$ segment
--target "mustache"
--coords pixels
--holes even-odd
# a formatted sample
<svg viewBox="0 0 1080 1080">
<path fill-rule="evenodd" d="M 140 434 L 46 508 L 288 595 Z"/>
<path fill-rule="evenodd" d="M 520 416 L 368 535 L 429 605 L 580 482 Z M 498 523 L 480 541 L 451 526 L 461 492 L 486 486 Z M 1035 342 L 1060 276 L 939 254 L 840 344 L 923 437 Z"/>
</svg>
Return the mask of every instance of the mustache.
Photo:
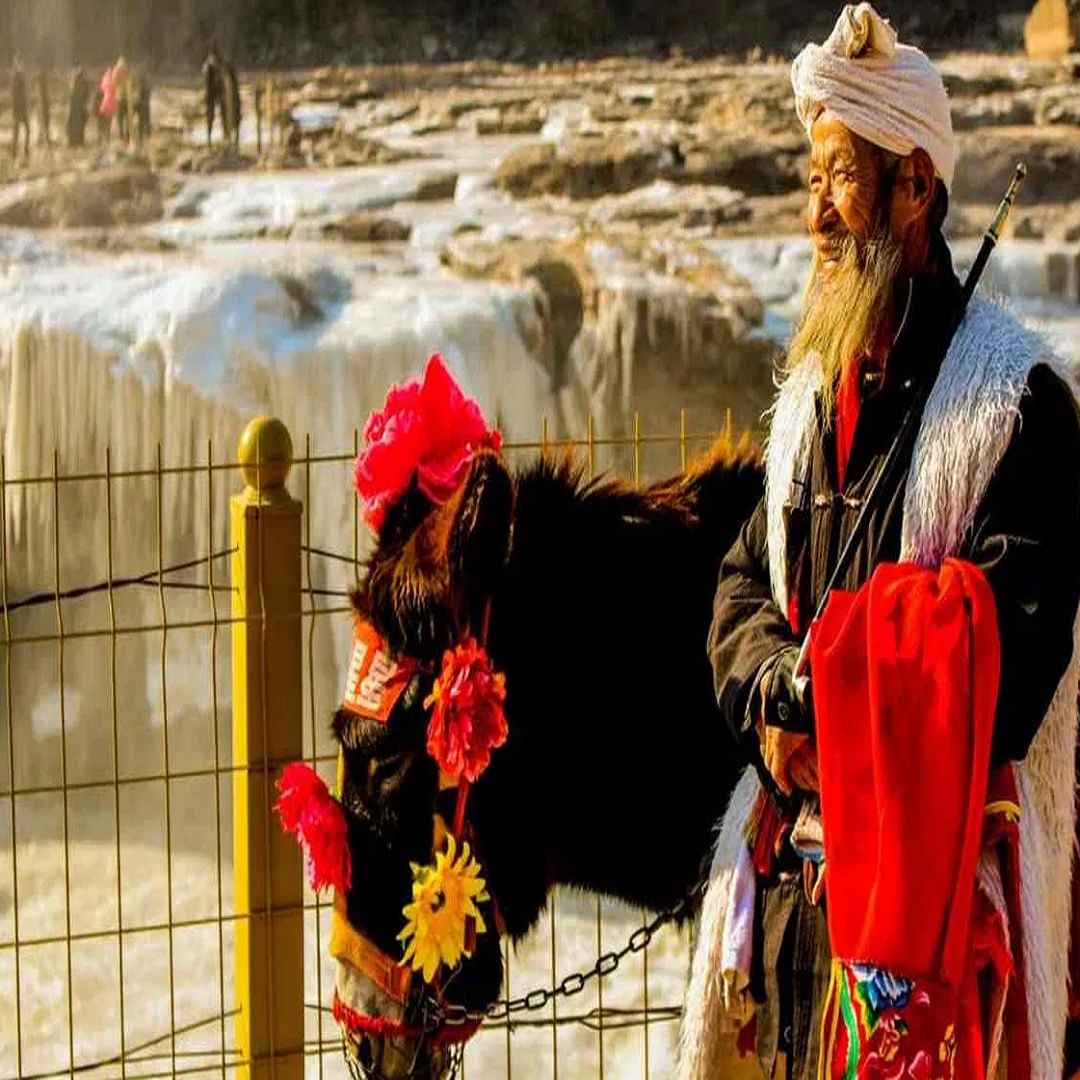
<svg viewBox="0 0 1080 1080">
<path fill-rule="evenodd" d="M 895 246 L 884 223 L 880 224 L 868 238 L 862 240 L 845 225 L 841 222 L 837 222 L 817 232 L 814 238 L 814 247 L 818 253 L 824 252 L 850 265 L 856 265 L 864 268 L 869 264 L 881 259 L 884 253 L 893 251 Z"/>
</svg>

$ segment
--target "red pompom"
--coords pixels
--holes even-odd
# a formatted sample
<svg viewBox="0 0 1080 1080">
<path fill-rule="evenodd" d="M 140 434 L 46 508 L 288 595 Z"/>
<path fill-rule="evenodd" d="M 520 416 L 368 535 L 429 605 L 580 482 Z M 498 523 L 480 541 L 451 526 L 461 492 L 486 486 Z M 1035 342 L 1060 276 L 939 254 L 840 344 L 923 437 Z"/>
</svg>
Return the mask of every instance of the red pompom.
<svg viewBox="0 0 1080 1080">
<path fill-rule="evenodd" d="M 284 831 L 292 833 L 305 852 L 309 884 L 316 893 L 331 886 L 344 894 L 351 887 L 351 857 L 348 845 L 347 824 L 343 808 L 330 793 L 321 777 L 309 766 L 303 763 L 292 763 L 285 767 L 276 785 L 280 794 L 274 806 Z"/>
<path fill-rule="evenodd" d="M 493 669 L 488 653 L 470 636 L 461 644 L 445 653 L 442 670 L 427 704 L 434 705 L 427 735 L 427 749 L 442 771 L 455 779 L 464 778 L 473 783 L 488 766 L 492 750 L 503 745 L 509 735 L 504 711 L 505 691 L 504 676 Z"/>
<path fill-rule="evenodd" d="M 497 451 L 502 446 L 499 431 L 489 429 L 478 404 L 464 395 L 438 353 L 430 356 L 422 379 L 413 379 L 389 390 L 382 409 L 372 412 L 363 431 L 363 446 L 357 457 L 355 467 L 355 487 L 362 500 L 365 520 L 376 530 L 382 527 L 388 507 L 405 492 L 415 474 L 421 491 L 435 504 L 443 503 L 456 491 L 475 452 L 484 445 Z"/>
</svg>

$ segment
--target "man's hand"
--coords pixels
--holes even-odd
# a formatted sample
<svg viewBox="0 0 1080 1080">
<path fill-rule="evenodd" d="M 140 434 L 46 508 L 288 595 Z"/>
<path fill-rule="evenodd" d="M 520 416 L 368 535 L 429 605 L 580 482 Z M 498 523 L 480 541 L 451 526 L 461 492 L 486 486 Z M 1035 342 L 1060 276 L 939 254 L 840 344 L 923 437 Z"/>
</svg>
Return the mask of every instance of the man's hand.
<svg viewBox="0 0 1080 1080">
<path fill-rule="evenodd" d="M 817 767 L 816 751 L 809 736 L 789 732 L 775 727 L 763 725 L 761 745 L 764 763 L 783 794 L 790 796 L 795 788 L 807 791 L 817 791 L 819 785 Z"/>
<path fill-rule="evenodd" d="M 797 646 L 787 646 L 781 650 L 764 666 L 757 697 L 763 715 L 764 723 L 794 733 L 808 735 L 813 731 L 812 710 L 808 683 L 805 689 L 805 696 L 800 694 L 796 674 L 800 651 Z"/>
<path fill-rule="evenodd" d="M 775 713 L 778 702 L 786 707 L 781 711 L 786 718 L 790 715 L 787 708 L 790 695 L 794 658 L 784 655 L 768 666 L 762 677 L 757 698 L 761 705 L 757 723 L 764 764 L 784 795 L 791 795 L 795 788 L 807 791 L 817 791 L 819 786 L 817 768 L 816 751 L 809 735 L 767 722 Z"/>
</svg>

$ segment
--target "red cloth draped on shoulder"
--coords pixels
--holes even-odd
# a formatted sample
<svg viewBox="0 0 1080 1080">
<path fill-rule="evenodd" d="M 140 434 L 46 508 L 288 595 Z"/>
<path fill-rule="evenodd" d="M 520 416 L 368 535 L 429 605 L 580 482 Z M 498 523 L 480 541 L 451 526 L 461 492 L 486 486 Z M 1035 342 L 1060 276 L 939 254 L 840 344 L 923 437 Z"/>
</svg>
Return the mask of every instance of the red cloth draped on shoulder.
<svg viewBox="0 0 1080 1080">
<path fill-rule="evenodd" d="M 834 593 L 813 636 L 811 652 L 827 874 L 829 932 L 834 956 L 957 987 L 964 974 L 988 780 L 991 737 L 999 677 L 999 645 L 993 596 L 986 579 L 970 564 L 948 559 L 939 572 L 908 565 L 882 564 L 858 594 Z"/>
</svg>

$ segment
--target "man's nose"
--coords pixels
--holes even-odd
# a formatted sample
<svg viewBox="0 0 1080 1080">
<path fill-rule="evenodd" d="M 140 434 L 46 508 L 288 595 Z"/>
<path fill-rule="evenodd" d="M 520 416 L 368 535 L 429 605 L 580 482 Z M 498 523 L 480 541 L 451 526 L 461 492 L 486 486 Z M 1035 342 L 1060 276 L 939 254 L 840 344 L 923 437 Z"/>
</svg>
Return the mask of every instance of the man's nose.
<svg viewBox="0 0 1080 1080">
<path fill-rule="evenodd" d="M 808 208 L 807 222 L 811 232 L 819 232 L 826 231 L 832 224 L 835 217 L 835 211 L 827 185 L 823 184 L 820 188 L 810 194 Z"/>
</svg>

